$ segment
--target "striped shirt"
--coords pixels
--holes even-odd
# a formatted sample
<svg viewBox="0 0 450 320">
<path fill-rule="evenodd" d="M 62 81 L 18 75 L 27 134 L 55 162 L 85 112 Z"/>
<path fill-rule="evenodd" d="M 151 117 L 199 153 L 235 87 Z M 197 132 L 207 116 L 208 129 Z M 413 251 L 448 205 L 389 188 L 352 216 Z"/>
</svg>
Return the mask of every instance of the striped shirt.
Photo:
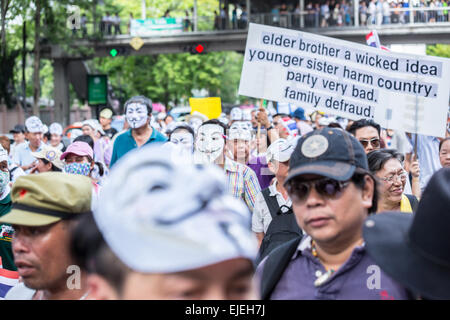
<svg viewBox="0 0 450 320">
<path fill-rule="evenodd" d="M 234 161 L 226 157 L 225 156 L 225 161 L 224 168 L 227 178 L 228 191 L 236 198 L 244 200 L 251 212 L 253 212 L 254 206 L 256 201 L 256 197 L 261 190 L 257 177 L 255 173 L 252 169 L 247 166 Z"/>
</svg>

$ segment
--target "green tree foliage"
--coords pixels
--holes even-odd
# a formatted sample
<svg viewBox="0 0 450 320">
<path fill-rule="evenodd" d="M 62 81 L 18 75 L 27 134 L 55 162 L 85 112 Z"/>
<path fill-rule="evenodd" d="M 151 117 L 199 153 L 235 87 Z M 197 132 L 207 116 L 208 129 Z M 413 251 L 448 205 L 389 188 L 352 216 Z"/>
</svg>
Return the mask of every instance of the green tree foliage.
<svg viewBox="0 0 450 320">
<path fill-rule="evenodd" d="M 27 1 L 23 0 L 11 1 L 13 0 L 0 0 L 0 76 L 0 101 L 4 101 L 8 107 L 11 107 L 13 103 L 14 89 L 14 68 L 16 60 L 19 55 L 19 50 L 16 48 L 10 45 L 11 36 L 8 32 L 8 27 L 10 23 L 16 16 L 20 14 L 22 8 L 26 5 Z"/>
<path fill-rule="evenodd" d="M 96 58 L 92 63 L 96 69 L 103 73 L 107 73 L 114 88 L 123 90 L 126 97 L 142 94 L 147 96 L 166 105 L 186 104 L 188 99 L 192 94 L 193 89 L 207 89 L 210 96 L 220 96 L 224 102 L 232 103 L 236 101 L 243 56 L 232 52 L 214 52 L 203 55 L 179 54 L 172 54 L 152 56 L 139 56 L 119 57 L 114 59 L 108 58 Z"/>
<path fill-rule="evenodd" d="M 450 45 L 446 44 L 438 44 L 434 45 L 428 45 L 426 51 L 427 55 L 437 56 L 441 57 L 445 57 L 450 58 Z"/>
<path fill-rule="evenodd" d="M 166 105 L 187 104 L 188 97 L 192 97 L 192 89 L 207 89 L 210 96 L 220 96 L 224 102 L 235 103 L 237 99 L 237 93 L 243 60 L 243 55 L 232 52 L 212 52 L 204 55 L 172 54 L 142 57 L 136 56 L 109 58 L 98 58 L 93 60 L 90 65 L 94 69 L 109 75 L 109 79 L 115 89 L 124 93 L 125 99 L 133 95 L 143 94 Z M 166 10 L 170 10 L 170 17 L 184 17 L 187 10 L 191 16 L 194 0 L 146 0 L 146 18 L 153 18 L 162 17 Z M 219 0 L 198 0 L 197 3 L 200 29 L 202 24 L 208 24 L 209 30 L 212 30 L 214 13 L 219 7 Z M 134 18 L 140 19 L 142 13 L 141 1 L 114 0 L 113 5 L 117 8 L 122 21 L 128 21 L 131 12 Z"/>
<path fill-rule="evenodd" d="M 192 96 L 192 89 L 206 89 L 211 96 L 220 96 L 224 102 L 235 103 L 237 99 L 237 92 L 243 59 L 242 55 L 232 52 L 213 52 L 202 55 L 174 54 L 151 56 L 125 56 L 113 58 L 97 58 L 89 61 L 90 70 L 108 74 L 115 91 L 121 94 L 124 100 L 135 94 L 144 94 L 159 102 L 172 105 L 187 104 L 187 99 Z M 93 34 L 93 21 L 100 22 L 102 16 L 107 12 L 114 14 L 118 12 L 122 20 L 122 32 L 127 32 L 126 27 L 131 12 L 135 18 L 141 18 L 141 1 L 117 0 L 103 0 L 101 6 L 98 0 L 61 0 L 57 1 L 41 0 L 41 24 L 40 37 L 41 45 L 59 44 L 65 51 L 76 50 L 78 54 L 89 56 L 90 51 L 80 46 L 71 50 L 70 46 L 74 39 L 79 39 L 82 35 L 79 29 L 75 32 L 67 28 L 67 19 L 71 14 L 68 10 L 68 5 L 78 5 L 82 14 L 86 14 L 88 22 L 88 34 L 91 39 L 101 38 L 100 32 Z M 22 22 L 27 20 L 27 32 L 26 93 L 29 98 L 33 93 L 33 53 L 35 38 L 34 19 L 36 11 L 35 0 L 11 0 L 6 22 L 7 53 L 16 53 L 9 65 L 15 66 L 8 79 L 13 84 L 8 86 L 16 89 L 16 94 L 21 94 L 22 66 Z M 167 9 L 172 17 L 184 17 L 186 9 L 191 15 L 194 0 L 147 0 L 147 18 L 161 17 Z M 53 69 L 51 60 L 41 58 L 40 71 L 41 97 L 53 98 Z M 212 26 L 214 13 L 219 7 L 219 0 L 197 0 L 198 8 L 198 17 L 208 17 L 199 21 L 199 25 L 208 22 Z"/>
</svg>

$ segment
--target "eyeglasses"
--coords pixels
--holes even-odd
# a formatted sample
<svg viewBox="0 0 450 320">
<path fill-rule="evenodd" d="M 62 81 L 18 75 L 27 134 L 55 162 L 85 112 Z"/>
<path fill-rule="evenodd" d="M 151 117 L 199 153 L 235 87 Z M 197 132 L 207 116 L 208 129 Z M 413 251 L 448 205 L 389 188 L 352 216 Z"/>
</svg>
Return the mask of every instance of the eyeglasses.
<svg viewBox="0 0 450 320">
<path fill-rule="evenodd" d="M 407 172 L 405 171 L 400 172 L 402 173 L 398 173 L 388 176 L 389 177 L 380 178 L 380 180 L 387 182 L 392 183 L 396 177 L 399 177 L 401 181 L 407 180 L 406 179 L 407 175 Z"/>
<path fill-rule="evenodd" d="M 318 193 L 323 196 L 330 197 L 335 197 L 339 196 L 342 191 L 350 184 L 351 180 L 343 181 L 338 181 L 333 179 L 325 178 L 312 181 L 304 182 L 297 182 L 293 180 L 285 186 L 292 199 L 298 201 L 302 202 L 306 200 L 313 185 Z"/>
<path fill-rule="evenodd" d="M 364 148 L 367 148 L 368 144 L 370 143 L 372 147 L 377 148 L 380 146 L 380 140 L 378 138 L 374 138 L 369 140 L 365 139 L 362 139 L 358 141 L 363 145 Z"/>
</svg>

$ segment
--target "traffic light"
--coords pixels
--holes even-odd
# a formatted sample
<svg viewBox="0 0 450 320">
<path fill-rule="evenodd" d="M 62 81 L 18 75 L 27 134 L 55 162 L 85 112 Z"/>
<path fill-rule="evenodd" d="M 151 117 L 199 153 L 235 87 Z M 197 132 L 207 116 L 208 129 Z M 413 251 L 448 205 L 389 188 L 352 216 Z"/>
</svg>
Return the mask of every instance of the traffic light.
<svg viewBox="0 0 450 320">
<path fill-rule="evenodd" d="M 116 47 L 118 48 L 113 48 L 109 50 L 109 54 L 112 58 L 113 57 L 119 56 L 126 55 L 128 52 L 127 48 L 123 47 Z"/>
<path fill-rule="evenodd" d="M 113 57 L 117 56 L 118 52 L 116 49 L 111 49 L 110 51 L 110 55 Z"/>
<path fill-rule="evenodd" d="M 189 45 L 184 48 L 185 53 L 186 52 L 188 52 L 191 54 L 206 54 L 205 46 L 201 44 L 192 44 L 194 45 Z"/>
<path fill-rule="evenodd" d="M 195 52 L 200 54 L 204 52 L 204 48 L 203 45 L 199 44 L 195 47 L 194 51 L 195 49 Z"/>
</svg>

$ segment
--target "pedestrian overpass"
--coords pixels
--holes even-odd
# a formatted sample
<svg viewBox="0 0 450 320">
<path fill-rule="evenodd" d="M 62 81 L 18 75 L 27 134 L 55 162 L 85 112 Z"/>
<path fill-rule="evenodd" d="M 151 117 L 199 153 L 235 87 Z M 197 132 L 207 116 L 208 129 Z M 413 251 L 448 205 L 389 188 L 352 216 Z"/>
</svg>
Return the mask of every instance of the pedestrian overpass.
<svg viewBox="0 0 450 320">
<path fill-rule="evenodd" d="M 226 30 L 183 32 L 176 34 L 141 37 L 142 45 L 137 51 L 129 44 L 134 37 L 128 35 L 106 36 L 99 39 L 76 39 L 72 44 L 73 49 L 82 46 L 90 49 L 90 55 L 75 55 L 66 53 L 59 45 L 46 45 L 42 47 L 42 57 L 53 60 L 54 72 L 54 94 L 56 119 L 66 126 L 69 113 L 69 82 L 73 84 L 78 95 L 87 99 L 86 76 L 89 72 L 83 61 L 98 57 L 106 57 L 111 56 L 111 50 L 115 49 L 121 55 L 148 55 L 189 52 L 199 44 L 203 46 L 204 52 L 225 51 L 231 51 L 244 52 L 247 38 L 247 30 Z M 391 24 L 375 26 L 383 45 L 400 44 L 450 44 L 450 22 L 435 23 Z M 365 43 L 365 36 L 374 28 L 366 26 L 350 27 L 303 28 L 296 28 L 303 31 L 358 43 Z"/>
</svg>

